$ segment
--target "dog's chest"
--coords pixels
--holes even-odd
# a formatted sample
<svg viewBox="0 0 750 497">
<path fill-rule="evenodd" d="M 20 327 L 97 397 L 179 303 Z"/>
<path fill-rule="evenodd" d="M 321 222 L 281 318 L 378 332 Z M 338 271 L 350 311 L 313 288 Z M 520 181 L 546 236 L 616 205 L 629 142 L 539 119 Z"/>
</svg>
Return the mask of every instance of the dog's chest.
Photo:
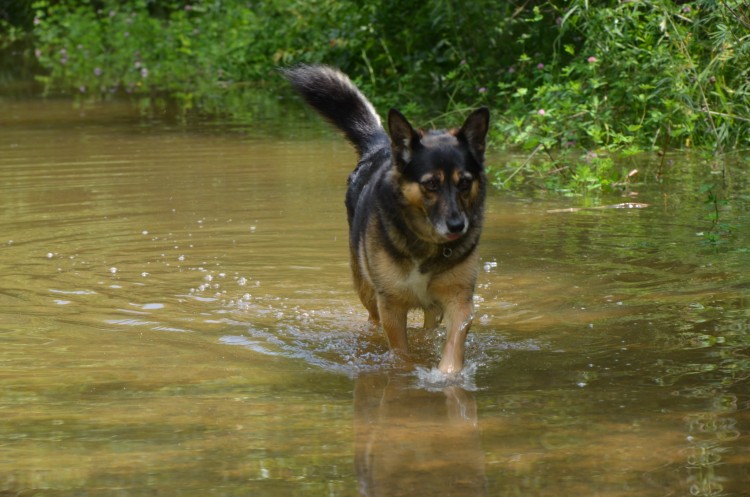
<svg viewBox="0 0 750 497">
<path fill-rule="evenodd" d="M 432 276 L 430 272 L 424 273 L 420 271 L 420 263 L 415 260 L 410 268 L 398 285 L 401 290 L 409 294 L 422 306 L 428 306 L 433 303 L 433 299 L 430 295 L 429 290 L 429 286 Z"/>
</svg>

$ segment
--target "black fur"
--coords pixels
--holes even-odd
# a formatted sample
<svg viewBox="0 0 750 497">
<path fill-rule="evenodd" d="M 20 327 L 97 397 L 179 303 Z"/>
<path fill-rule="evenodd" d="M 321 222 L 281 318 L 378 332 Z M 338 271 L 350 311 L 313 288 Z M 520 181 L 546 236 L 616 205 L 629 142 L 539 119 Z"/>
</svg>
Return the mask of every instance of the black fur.
<svg viewBox="0 0 750 497">
<path fill-rule="evenodd" d="M 423 132 L 415 130 L 400 112 L 391 108 L 388 117 L 389 134 L 383 129 L 380 119 L 372 105 L 346 75 L 331 67 L 302 65 L 282 72 L 305 100 L 326 119 L 342 131 L 359 153 L 358 164 L 349 177 L 346 204 L 350 233 L 351 265 L 359 294 L 374 323 L 382 320 L 392 348 L 406 349 L 406 309 L 416 307 L 425 308 L 425 322 L 446 313 L 449 336 L 441 365 L 443 371 L 460 369 L 463 359 L 463 339 L 471 321 L 471 303 L 476 276 L 477 248 L 482 228 L 486 182 L 483 165 L 489 112 L 485 107 L 475 110 L 458 130 Z"/>
<path fill-rule="evenodd" d="M 309 66 L 304 65 L 282 71 L 296 91 L 316 110 L 344 133 L 360 154 L 364 154 L 369 150 L 388 143 L 388 137 L 381 125 L 379 118 L 369 102 L 349 80 L 341 78 L 342 74 L 336 70 L 323 66 Z"/>
</svg>

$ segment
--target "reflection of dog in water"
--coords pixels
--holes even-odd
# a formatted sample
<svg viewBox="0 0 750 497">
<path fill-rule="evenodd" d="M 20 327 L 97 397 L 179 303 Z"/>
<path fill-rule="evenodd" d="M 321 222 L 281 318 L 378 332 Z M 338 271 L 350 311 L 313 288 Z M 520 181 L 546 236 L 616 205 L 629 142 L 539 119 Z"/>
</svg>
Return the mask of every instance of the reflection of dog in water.
<svg viewBox="0 0 750 497">
<path fill-rule="evenodd" d="M 343 132 L 359 153 L 359 162 L 349 177 L 346 203 L 350 233 L 350 259 L 355 285 L 372 323 L 381 323 L 392 350 L 403 357 L 407 356 L 407 312 L 414 308 L 424 309 L 424 328 L 435 328 L 444 316 L 448 335 L 438 369 L 444 372 L 457 372 L 463 368 L 465 339 L 473 318 L 473 294 L 478 268 L 478 244 L 482 226 L 486 181 L 483 165 L 489 114 L 487 107 L 474 110 L 459 129 L 447 131 L 416 131 L 399 111 L 391 109 L 388 116 L 389 134 L 385 131 L 372 105 L 343 73 L 326 66 L 299 66 L 285 71 L 286 77 L 308 103 Z"/>
<path fill-rule="evenodd" d="M 373 374 L 358 377 L 354 397 L 355 433 L 355 464 L 361 495 L 368 497 L 383 496 L 395 497 L 430 496 L 480 497 L 487 494 L 484 460 L 477 425 L 476 403 L 472 394 L 457 387 L 449 387 L 438 393 L 408 388 L 408 378 L 396 375 Z"/>
</svg>

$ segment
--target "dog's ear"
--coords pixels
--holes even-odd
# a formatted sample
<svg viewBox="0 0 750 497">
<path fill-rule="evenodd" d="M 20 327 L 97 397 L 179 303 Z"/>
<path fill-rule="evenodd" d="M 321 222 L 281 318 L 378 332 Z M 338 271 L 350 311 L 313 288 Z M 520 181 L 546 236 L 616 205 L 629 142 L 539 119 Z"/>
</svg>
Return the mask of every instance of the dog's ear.
<svg viewBox="0 0 750 497">
<path fill-rule="evenodd" d="M 391 139 L 391 145 L 393 154 L 397 167 L 401 169 L 410 162 L 415 150 L 420 146 L 420 136 L 403 115 L 397 110 L 392 108 L 389 112 L 388 117 L 388 123 Z"/>
<path fill-rule="evenodd" d="M 474 158 L 479 164 L 483 164 L 486 145 L 486 137 L 489 126 L 489 109 L 486 107 L 481 107 L 470 114 L 456 135 L 459 140 L 467 144 L 470 151 Z"/>
</svg>

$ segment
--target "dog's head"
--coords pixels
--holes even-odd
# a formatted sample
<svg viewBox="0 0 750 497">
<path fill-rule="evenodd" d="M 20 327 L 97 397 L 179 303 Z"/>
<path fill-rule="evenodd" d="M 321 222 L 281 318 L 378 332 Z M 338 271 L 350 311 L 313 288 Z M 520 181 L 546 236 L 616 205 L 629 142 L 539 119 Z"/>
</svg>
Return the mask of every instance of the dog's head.
<svg viewBox="0 0 750 497">
<path fill-rule="evenodd" d="M 391 108 L 388 118 L 394 168 L 405 204 L 411 212 L 409 218 L 417 234 L 423 239 L 437 243 L 444 243 L 460 239 L 472 228 L 481 222 L 483 201 L 485 193 L 484 156 L 489 120 L 489 111 L 485 106 L 476 110 L 466 119 L 461 128 L 447 131 L 416 131 L 399 111 Z"/>
</svg>

